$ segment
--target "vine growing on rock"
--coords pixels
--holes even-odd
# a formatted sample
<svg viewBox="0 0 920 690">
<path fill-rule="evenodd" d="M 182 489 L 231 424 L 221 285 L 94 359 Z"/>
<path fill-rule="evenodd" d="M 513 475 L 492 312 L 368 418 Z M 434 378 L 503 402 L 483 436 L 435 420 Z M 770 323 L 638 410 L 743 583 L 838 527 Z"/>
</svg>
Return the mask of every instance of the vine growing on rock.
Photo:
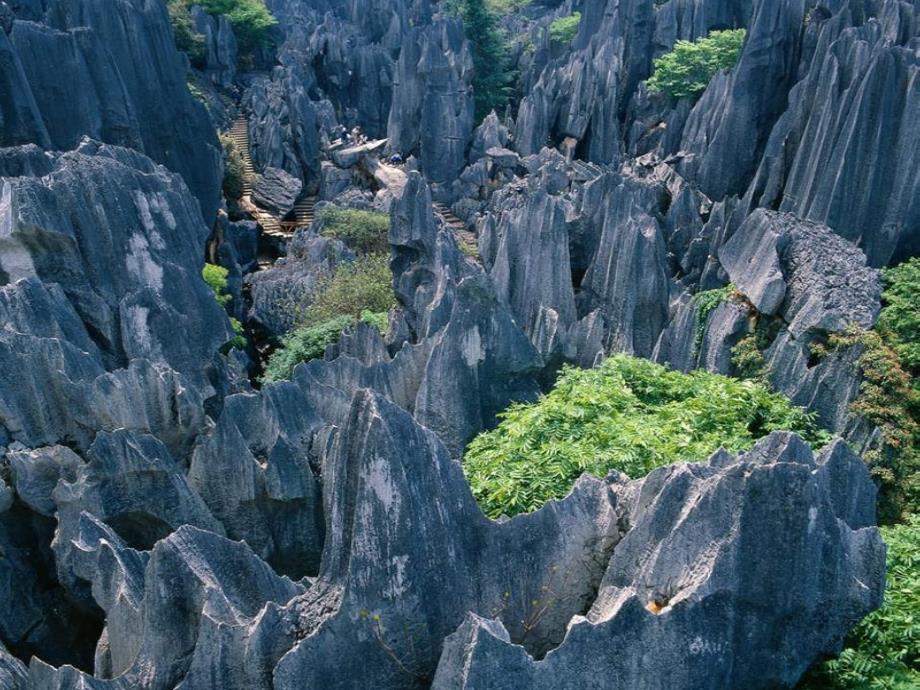
<svg viewBox="0 0 920 690">
<path fill-rule="evenodd" d="M 829 437 L 815 426 L 814 416 L 758 383 L 738 380 L 700 370 L 689 373 L 675 372 L 653 362 L 619 354 L 592 370 L 565 368 L 552 391 L 533 404 L 516 404 L 502 414 L 498 427 L 475 438 L 467 448 L 463 467 L 483 511 L 493 517 L 533 511 L 550 499 L 563 497 L 583 472 L 602 477 L 613 469 L 638 478 L 658 467 L 680 461 L 702 461 L 721 446 L 732 452 L 748 449 L 759 438 L 775 430 L 794 430 L 814 446 L 822 445 Z"/>
<path fill-rule="evenodd" d="M 704 91 L 712 78 L 719 71 L 733 68 L 739 59 L 746 34 L 746 29 L 731 30 L 711 32 L 707 37 L 693 41 L 677 41 L 672 51 L 654 60 L 654 73 L 647 83 L 651 91 L 663 93 L 675 98 L 696 97 Z"/>
<path fill-rule="evenodd" d="M 862 379 L 859 393 L 851 406 L 851 413 L 868 421 L 880 430 L 881 444 L 863 454 L 880 486 L 879 505 L 880 520 L 894 522 L 907 513 L 920 513 L 920 367 L 920 259 L 915 258 L 894 268 L 883 271 L 884 286 L 882 310 L 874 331 L 863 331 L 854 327 L 829 339 L 828 346 L 835 350 L 859 345 L 864 350 L 857 363 Z"/>
<path fill-rule="evenodd" d="M 693 302 L 697 310 L 697 330 L 694 343 L 694 352 L 699 353 L 705 335 L 708 318 L 714 310 L 731 298 L 738 291 L 731 283 L 723 287 L 699 292 L 693 296 Z"/>
</svg>

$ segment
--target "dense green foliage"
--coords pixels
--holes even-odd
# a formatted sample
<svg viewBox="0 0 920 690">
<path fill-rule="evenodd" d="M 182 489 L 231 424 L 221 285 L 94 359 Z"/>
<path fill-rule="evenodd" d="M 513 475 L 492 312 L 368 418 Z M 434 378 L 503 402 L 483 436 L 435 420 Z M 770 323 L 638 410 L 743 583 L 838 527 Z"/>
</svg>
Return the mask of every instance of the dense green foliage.
<svg viewBox="0 0 920 690">
<path fill-rule="evenodd" d="M 920 371 L 920 257 L 916 257 L 897 266 L 883 271 L 885 286 L 883 297 L 885 305 L 878 322 L 876 329 L 897 353 L 904 368 L 912 373 L 915 378 Z"/>
<path fill-rule="evenodd" d="M 303 362 L 322 357 L 329 345 L 337 341 L 343 331 L 354 326 L 357 320 L 353 316 L 347 315 L 334 318 L 316 325 L 297 328 L 284 338 L 281 347 L 272 354 L 267 363 L 263 379 L 264 383 L 289 379 L 296 365 Z M 382 332 L 387 329 L 387 312 L 377 313 L 363 312 L 360 319 L 376 327 Z"/>
<path fill-rule="evenodd" d="M 504 16 L 512 13 L 530 5 L 531 0 L 487 0 L 487 7 L 494 13 L 500 16 Z"/>
<path fill-rule="evenodd" d="M 206 263 L 202 270 L 202 277 L 211 289 L 217 302 L 220 306 L 225 307 L 229 304 L 232 298 L 227 292 L 229 271 L 225 268 L 214 264 Z M 235 336 L 222 348 L 228 351 L 232 348 L 246 348 L 246 341 L 242 324 L 235 317 L 229 317 Z"/>
<path fill-rule="evenodd" d="M 395 304 L 395 297 L 392 286 L 392 276 L 389 269 L 388 257 L 384 255 L 365 255 L 352 262 L 340 264 L 333 274 L 320 281 L 311 298 L 309 305 L 299 310 L 295 317 L 299 326 L 313 326 L 341 316 L 350 316 L 357 318 L 365 311 L 373 313 L 386 312 Z"/>
<path fill-rule="evenodd" d="M 277 21 L 269 11 L 262 0 L 167 0 L 169 12 L 177 48 L 187 53 L 193 65 L 200 67 L 204 61 L 205 53 L 204 38 L 196 31 L 190 15 L 191 6 L 198 5 L 211 15 L 226 15 L 231 23 L 237 42 L 240 56 L 247 59 L 259 48 L 266 44 L 269 30 L 277 25 Z"/>
<path fill-rule="evenodd" d="M 196 30 L 189 11 L 189 4 L 184 0 L 167 0 L 167 8 L 174 35 L 174 39 L 177 49 L 185 53 L 194 67 L 203 68 L 206 58 L 205 37 Z"/>
<path fill-rule="evenodd" d="M 654 73 L 647 83 L 650 89 L 677 98 L 697 95 L 703 92 L 711 79 L 718 71 L 734 67 L 740 56 L 746 33 L 745 29 L 715 31 L 695 42 L 685 41 L 677 41 L 672 51 L 654 60 Z"/>
<path fill-rule="evenodd" d="M 225 168 L 222 189 L 227 200 L 236 201 L 242 198 L 246 179 L 245 167 L 242 156 L 231 137 L 226 134 L 220 134 L 219 136 L 224 152 Z"/>
<path fill-rule="evenodd" d="M 387 214 L 378 212 L 330 207 L 325 207 L 318 218 L 321 235 L 338 239 L 355 251 L 361 254 L 384 253 L 389 251 L 388 233 L 389 229 L 389 218 Z"/>
<path fill-rule="evenodd" d="M 913 259 L 897 267 L 884 271 L 883 307 L 876 329 L 867 332 L 852 328 L 843 334 L 830 337 L 828 346 L 835 349 L 859 346 L 864 350 L 857 363 L 863 380 L 858 394 L 851 407 L 851 411 L 879 428 L 883 445 L 864 454 L 880 487 L 879 502 L 879 517 L 884 522 L 894 522 L 907 513 L 920 513 L 920 360 L 918 356 L 920 345 L 920 260 Z"/>
<path fill-rule="evenodd" d="M 456 0 L 452 3 L 453 11 L 463 20 L 465 32 L 470 41 L 472 49 L 475 75 L 473 83 L 476 107 L 476 118 L 479 122 L 493 110 L 502 111 L 511 97 L 513 76 L 507 36 L 498 23 L 497 15 L 488 5 L 486 0 Z"/>
<path fill-rule="evenodd" d="M 905 524 L 882 527 L 882 535 L 888 547 L 886 592 L 883 606 L 860 622 L 847 639 L 847 646 L 838 658 L 825 663 L 813 671 L 800 687 L 804 690 L 912 690 L 920 687 L 920 516 L 914 516 Z"/>
<path fill-rule="evenodd" d="M 575 12 L 571 15 L 558 18 L 553 21 L 549 26 L 550 39 L 554 42 L 562 44 L 567 44 L 571 42 L 577 34 L 581 19 L 581 12 Z"/>
<path fill-rule="evenodd" d="M 211 289 L 218 303 L 222 306 L 226 306 L 231 301 L 231 297 L 227 292 L 229 271 L 224 267 L 214 264 L 206 263 L 202 270 L 202 277 Z"/>
<path fill-rule="evenodd" d="M 471 486 L 484 511 L 492 517 L 535 510 L 550 499 L 564 496 L 584 471 L 600 477 L 615 469 L 633 477 L 643 476 L 656 467 L 679 461 L 702 461 L 721 446 L 733 452 L 749 448 L 755 440 L 775 430 L 796 430 L 815 446 L 824 442 L 827 436 L 816 429 L 812 415 L 755 382 L 741 381 L 703 371 L 684 374 L 642 359 L 617 354 L 593 370 L 564 369 L 554 389 L 534 404 L 516 404 L 502 414 L 500 426 L 475 438 L 467 449 L 464 464 Z"/>
</svg>

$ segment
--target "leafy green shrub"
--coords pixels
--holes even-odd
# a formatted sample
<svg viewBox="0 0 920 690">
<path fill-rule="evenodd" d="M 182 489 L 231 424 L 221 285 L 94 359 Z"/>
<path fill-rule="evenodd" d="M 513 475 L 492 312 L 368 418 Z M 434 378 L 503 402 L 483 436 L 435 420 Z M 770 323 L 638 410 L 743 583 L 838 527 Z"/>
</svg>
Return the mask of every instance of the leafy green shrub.
<svg viewBox="0 0 920 690">
<path fill-rule="evenodd" d="M 920 516 L 913 516 L 904 524 L 882 527 L 882 535 L 888 547 L 887 581 L 884 605 L 865 618 L 850 634 L 846 647 L 838 658 L 824 663 L 812 672 L 799 687 L 804 690 L 914 690 L 920 687 Z"/>
<path fill-rule="evenodd" d="M 233 297 L 227 292 L 229 271 L 222 266 L 206 263 L 202 270 L 202 276 L 214 294 L 215 299 L 221 307 L 226 307 Z M 235 335 L 228 343 L 223 346 L 222 350 L 226 352 L 235 347 L 241 349 L 246 348 L 246 341 L 242 324 L 235 317 L 230 317 L 230 322 Z"/>
<path fill-rule="evenodd" d="M 319 218 L 322 235 L 338 239 L 357 252 L 363 254 L 384 253 L 389 251 L 388 233 L 389 229 L 389 216 L 384 213 L 361 210 L 343 209 L 332 207 L 325 207 L 321 212 Z"/>
<path fill-rule="evenodd" d="M 915 257 L 893 268 L 883 270 L 885 289 L 883 296 L 885 307 L 881 313 L 876 329 L 897 353 L 904 368 L 912 372 L 915 377 L 920 371 L 920 257 Z"/>
<path fill-rule="evenodd" d="M 678 41 L 672 51 L 654 60 L 654 73 L 647 83 L 650 89 L 677 98 L 697 95 L 703 92 L 711 79 L 718 71 L 733 68 L 740 56 L 746 33 L 745 28 L 736 30 L 716 31 L 694 42 Z"/>
<path fill-rule="evenodd" d="M 464 465 L 471 487 L 484 511 L 492 517 L 536 510 L 548 500 L 564 496 L 578 477 L 585 472 L 601 477 L 614 469 L 633 477 L 643 476 L 656 467 L 679 461 L 702 461 L 721 446 L 733 452 L 750 448 L 755 440 L 775 430 L 797 430 L 813 445 L 823 444 L 828 435 L 817 430 L 812 415 L 755 382 L 741 381 L 699 370 L 685 374 L 642 359 L 617 354 L 594 370 L 564 369 L 554 389 L 534 404 L 516 404 L 502 414 L 500 426 L 475 438 L 467 448 Z"/>
<path fill-rule="evenodd" d="M 549 26 L 549 34 L 552 42 L 568 45 L 574 39 L 577 34 L 581 19 L 581 13 L 576 11 L 571 15 L 555 19 Z"/>
<path fill-rule="evenodd" d="M 215 298 L 220 305 L 225 307 L 232 299 L 231 295 L 227 293 L 229 271 L 225 268 L 219 265 L 206 263 L 202 270 L 202 277 L 211 289 L 214 294 Z"/>
<path fill-rule="evenodd" d="M 236 201 L 242 198 L 246 179 L 246 173 L 243 158 L 234 141 L 228 134 L 220 133 L 219 138 L 224 151 L 225 165 L 225 171 L 222 186 L 225 197 L 229 200 Z"/>
<path fill-rule="evenodd" d="M 395 303 L 395 296 L 392 286 L 392 276 L 389 269 L 388 257 L 384 255 L 365 255 L 352 262 L 340 264 L 333 274 L 320 281 L 311 299 L 311 303 L 295 317 L 300 326 L 313 326 L 341 316 L 351 316 L 356 319 L 365 311 L 374 313 L 387 312 Z"/>
<path fill-rule="evenodd" d="M 329 345 L 337 341 L 343 331 L 354 326 L 357 320 L 351 315 L 337 317 L 313 326 L 304 326 L 293 331 L 284 338 L 281 347 L 272 354 L 266 365 L 263 382 L 271 382 L 289 379 L 294 369 L 299 363 L 322 357 Z M 361 315 L 360 320 L 377 327 L 383 333 L 387 328 L 387 312 L 371 313 L 366 311 Z"/>
</svg>

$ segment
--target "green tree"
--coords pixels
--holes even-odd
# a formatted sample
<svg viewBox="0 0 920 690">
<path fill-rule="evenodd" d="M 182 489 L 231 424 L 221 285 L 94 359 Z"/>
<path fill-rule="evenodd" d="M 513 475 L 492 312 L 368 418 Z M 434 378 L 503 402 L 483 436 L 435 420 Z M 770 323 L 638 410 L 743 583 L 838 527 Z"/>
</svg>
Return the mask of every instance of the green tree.
<svg viewBox="0 0 920 690">
<path fill-rule="evenodd" d="M 651 91 L 660 92 L 676 98 L 698 95 L 704 91 L 712 78 L 717 72 L 734 67 L 740 56 L 746 34 L 745 28 L 736 30 L 716 31 L 694 42 L 686 41 L 677 41 L 672 51 L 654 60 L 654 73 L 647 83 Z"/>
<path fill-rule="evenodd" d="M 555 19 L 549 26 L 549 31 L 550 37 L 553 42 L 565 45 L 570 44 L 577 34 L 581 19 L 581 12 L 576 12 L 571 15 Z"/>
<path fill-rule="evenodd" d="M 196 4 L 200 4 L 209 13 L 215 15 L 226 15 L 231 22 L 241 55 L 250 55 L 256 50 L 267 42 L 268 31 L 278 24 L 277 20 L 269 11 L 262 0 L 190 0 Z"/>
<path fill-rule="evenodd" d="M 755 382 L 741 381 L 700 370 L 689 373 L 675 372 L 647 360 L 620 355 L 608 358 L 600 367 L 589 370 L 565 368 L 552 391 L 534 404 L 517 404 L 501 415 L 499 427 L 475 438 L 467 448 L 463 465 L 474 493 L 485 512 L 494 517 L 536 510 L 550 499 L 563 497 L 583 472 L 601 477 L 614 469 L 639 478 L 655 468 L 679 461 L 702 461 L 721 446 L 732 452 L 748 449 L 759 438 L 775 430 L 795 430 L 814 446 L 822 445 L 829 437 L 815 426 L 813 415 L 791 404 L 786 398 Z"/>
<path fill-rule="evenodd" d="M 195 28 L 189 12 L 189 7 L 186 0 L 168 0 L 167 8 L 173 31 L 175 44 L 178 50 L 185 53 L 194 67 L 200 68 L 204 66 L 206 55 L 205 38 Z"/>
<path fill-rule="evenodd" d="M 473 55 L 475 75 L 473 83 L 476 107 L 476 118 L 479 122 L 493 110 L 501 111 L 508 102 L 512 91 L 513 74 L 511 66 L 507 37 L 499 25 L 497 17 L 484 0 L 459 0 L 458 13 L 464 24 L 465 32 L 471 44 Z"/>
</svg>

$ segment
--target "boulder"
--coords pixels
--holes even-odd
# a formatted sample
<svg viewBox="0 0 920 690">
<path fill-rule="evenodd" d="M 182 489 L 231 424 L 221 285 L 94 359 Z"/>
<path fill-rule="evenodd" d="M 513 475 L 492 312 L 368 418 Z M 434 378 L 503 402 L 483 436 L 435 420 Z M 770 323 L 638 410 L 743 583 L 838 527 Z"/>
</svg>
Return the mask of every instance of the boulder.
<svg viewBox="0 0 920 690">
<path fill-rule="evenodd" d="M 252 197 L 256 204 L 279 217 L 286 216 L 293 208 L 303 189 L 303 183 L 297 178 L 278 168 L 268 167 L 261 174 L 257 176 L 252 185 Z"/>
</svg>

